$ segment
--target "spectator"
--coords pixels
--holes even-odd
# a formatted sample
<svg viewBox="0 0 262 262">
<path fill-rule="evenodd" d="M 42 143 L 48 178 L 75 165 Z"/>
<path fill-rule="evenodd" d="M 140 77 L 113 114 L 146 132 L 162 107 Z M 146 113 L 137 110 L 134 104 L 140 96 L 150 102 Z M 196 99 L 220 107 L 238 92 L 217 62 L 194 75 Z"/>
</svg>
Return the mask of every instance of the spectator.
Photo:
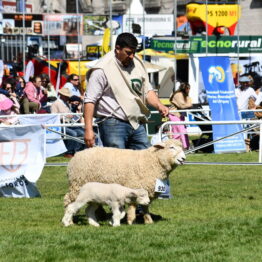
<svg viewBox="0 0 262 262">
<path fill-rule="evenodd" d="M 44 95 L 41 89 L 41 78 L 38 76 L 37 76 L 30 79 L 31 81 L 28 82 L 24 90 L 24 95 L 21 105 L 22 103 L 22 107 L 24 114 L 37 113 L 41 106 L 41 99 L 42 99 Z"/>
<path fill-rule="evenodd" d="M 241 111 L 255 108 L 255 102 L 257 98 L 257 95 L 253 88 L 249 86 L 250 80 L 250 78 L 246 76 L 243 76 L 239 78 L 239 80 L 240 86 L 235 90 L 237 101 L 238 110 Z M 241 112 L 242 119 L 243 118 L 252 118 L 254 117 L 254 113 L 252 112 Z"/>
<path fill-rule="evenodd" d="M 79 76 L 75 74 L 71 74 L 71 76 L 70 74 L 67 80 L 67 83 L 62 87 L 67 88 L 70 90 L 70 91 L 72 95 L 80 97 L 82 100 L 83 98 L 82 94 L 81 96 L 80 85 L 80 81 Z"/>
<path fill-rule="evenodd" d="M 44 96 L 41 101 L 41 104 L 42 108 L 46 110 L 46 112 L 50 113 L 51 111 L 51 106 L 54 101 L 56 101 L 57 97 L 57 94 L 54 87 L 51 83 L 48 75 L 46 74 L 42 74 L 40 75 L 41 79 L 42 87 L 42 91 L 44 95 Z"/>
<path fill-rule="evenodd" d="M 187 83 L 181 83 L 181 84 L 178 90 L 172 93 L 170 100 L 172 106 L 169 110 L 176 110 L 187 109 L 192 107 L 192 101 L 190 97 L 189 98 L 190 85 Z M 173 138 L 176 139 L 181 140 L 184 149 L 188 149 L 189 147 L 189 139 L 187 134 L 186 133 L 187 131 L 185 126 L 183 125 L 172 125 L 172 132 L 174 133 Z M 180 122 L 185 120 L 186 113 L 182 112 L 183 113 L 177 112 L 171 112 L 170 111 L 169 116 L 170 121 L 176 121 Z"/>
<path fill-rule="evenodd" d="M 24 94 L 24 89 L 26 85 L 26 83 L 23 77 L 22 76 L 18 76 L 17 79 L 15 90 L 15 92 L 17 96 L 18 101 L 20 101 L 22 98 Z"/>
<path fill-rule="evenodd" d="M 26 56 L 26 66 L 24 80 L 25 78 L 26 83 L 30 81 L 31 80 L 29 79 L 34 77 L 34 73 L 35 69 L 34 71 L 33 55 L 29 53 Z"/>
<path fill-rule="evenodd" d="M 0 93 L 3 94 L 12 100 L 14 104 L 14 107 L 16 107 L 19 114 L 20 105 L 19 101 L 15 92 L 15 86 L 16 84 L 14 79 L 13 78 L 9 78 L 3 83 L 2 90 Z"/>
<path fill-rule="evenodd" d="M 68 113 L 65 119 L 66 124 L 67 123 L 74 123 L 75 119 L 79 120 L 79 116 L 75 118 L 72 114 L 71 116 L 72 111 L 70 109 L 69 100 L 71 96 L 71 91 L 67 88 L 64 87 L 58 91 L 59 95 L 59 97 L 51 106 L 51 113 Z M 84 147 L 84 145 L 80 143 L 74 141 L 70 139 L 65 139 L 65 143 L 67 150 L 66 154 L 63 156 L 70 158 L 78 151 L 82 150 Z M 65 130 L 66 134 L 75 137 L 83 137 L 84 135 L 84 129 L 81 127 L 75 127 L 71 126 L 73 127 L 65 127 Z"/>
<path fill-rule="evenodd" d="M 117 38 L 114 50 L 108 53 L 96 64 L 94 68 L 88 71 L 88 84 L 85 95 L 84 107 L 85 129 L 85 141 L 88 147 L 94 146 L 95 142 L 95 135 L 93 127 L 93 117 L 96 117 L 102 142 L 104 146 L 139 150 L 147 148 L 149 144 L 144 124 L 146 122 L 150 112 L 146 106 L 146 103 L 156 108 L 163 116 L 167 116 L 168 112 L 168 108 L 161 104 L 152 87 L 148 79 L 148 75 L 142 62 L 135 54 L 138 43 L 134 35 L 127 33 L 122 33 Z"/>
<path fill-rule="evenodd" d="M 0 123 L 7 125 L 16 124 L 18 120 L 18 118 L 14 116 L 20 113 L 12 100 L 6 96 L 2 94 L 0 94 L 0 116 L 11 116 L 7 118 L 5 117 L 0 118 Z"/>
</svg>

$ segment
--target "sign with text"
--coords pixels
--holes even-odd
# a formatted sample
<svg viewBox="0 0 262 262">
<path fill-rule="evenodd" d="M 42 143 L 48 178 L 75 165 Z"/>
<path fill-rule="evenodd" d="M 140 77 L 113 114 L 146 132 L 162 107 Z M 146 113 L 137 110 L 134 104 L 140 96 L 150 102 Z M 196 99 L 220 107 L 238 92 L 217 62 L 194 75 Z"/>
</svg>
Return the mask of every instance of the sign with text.
<svg viewBox="0 0 262 262">
<path fill-rule="evenodd" d="M 46 131 L 46 157 L 49 157 L 56 156 L 63 153 L 67 151 L 67 150 L 62 139 L 61 140 L 61 135 L 51 131 L 47 130 Z M 19 120 L 21 124 L 29 125 L 32 124 L 37 124 L 41 125 L 46 124 L 60 124 L 60 116 L 58 115 L 49 115 L 44 114 L 42 115 L 30 115 L 28 116 L 24 115 L 20 115 Z M 50 127 L 49 129 L 57 132 L 61 132 L 61 127 Z"/>
<path fill-rule="evenodd" d="M 45 14 L 44 17 L 44 35 L 50 35 L 71 36 L 75 36 L 84 34 L 83 33 L 82 22 L 83 18 L 82 15 L 74 14 Z"/>
<path fill-rule="evenodd" d="M 187 40 L 177 40 L 175 45 L 175 41 L 169 37 L 167 39 L 159 38 L 152 38 L 150 44 L 150 48 L 158 51 L 162 51 L 170 53 L 174 52 L 175 48 L 177 53 L 190 53 L 194 54 L 199 53 L 199 54 L 206 53 L 206 48 L 209 54 L 210 53 L 218 54 L 223 53 L 235 53 L 238 48 L 240 53 L 262 53 L 262 36 L 240 36 L 238 42 L 237 36 L 221 36 L 218 38 L 215 36 L 209 36 L 207 40 L 205 36 L 192 36 Z"/>
<path fill-rule="evenodd" d="M 42 35 L 43 33 L 43 29 L 42 31 L 43 25 L 43 16 L 39 14 L 25 14 L 27 15 L 19 14 L 8 14 L 4 13 L 3 15 L 2 28 L 3 33 L 9 35 L 17 35 L 25 33 L 25 34 L 34 35 Z M 25 27 L 23 27 L 23 22 L 25 25 Z"/>
<path fill-rule="evenodd" d="M 123 32 L 129 32 L 141 35 L 150 36 L 148 37 L 155 35 L 172 35 L 173 27 L 173 22 L 174 16 L 170 14 L 147 14 L 143 16 L 142 14 L 140 15 L 131 15 L 133 16 L 125 15 L 123 17 Z"/>
<path fill-rule="evenodd" d="M 24 127 L 1 128 L 0 137 L 0 194 L 12 197 L 31 197 L 27 194 L 34 186 L 41 174 L 45 163 L 45 138 L 46 140 L 45 130 L 40 126 L 28 126 Z M 30 190 L 27 190 L 27 186 L 29 186 Z M 37 193 L 36 189 L 33 193 Z"/>
<path fill-rule="evenodd" d="M 229 57 L 216 57 L 203 57 L 199 58 L 200 67 L 209 105 L 211 110 L 212 120 L 215 121 L 220 121 L 239 120 L 235 91 L 235 86 L 233 82 L 233 79 L 231 70 Z M 225 139 L 214 144 L 215 153 L 236 152 L 245 152 L 246 150 L 243 134 L 239 134 L 226 139 Z M 235 125 L 213 125 L 213 139 L 215 140 L 228 135 L 232 134 L 241 130 L 242 129 L 241 125 L 233 124 Z"/>
</svg>

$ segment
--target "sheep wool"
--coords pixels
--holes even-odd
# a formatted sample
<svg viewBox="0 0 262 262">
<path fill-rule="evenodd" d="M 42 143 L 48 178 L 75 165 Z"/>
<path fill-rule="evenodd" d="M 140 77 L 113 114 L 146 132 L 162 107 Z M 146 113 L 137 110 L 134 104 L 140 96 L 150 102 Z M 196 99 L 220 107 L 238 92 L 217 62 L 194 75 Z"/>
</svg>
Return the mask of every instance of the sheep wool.
<svg viewBox="0 0 262 262">
<path fill-rule="evenodd" d="M 182 164 L 185 159 L 185 155 L 180 141 L 171 139 L 164 142 L 162 142 L 144 150 L 134 150 L 113 148 L 97 147 L 81 151 L 75 154 L 68 164 L 67 172 L 69 183 L 69 192 L 65 195 L 64 202 L 65 207 L 76 199 L 82 186 L 88 182 L 97 182 L 110 184 L 114 182 L 123 186 L 135 189 L 142 188 L 148 191 L 150 199 L 154 199 L 157 195 L 154 190 L 155 188 L 156 179 L 166 179 L 174 168 L 178 165 Z"/>
</svg>

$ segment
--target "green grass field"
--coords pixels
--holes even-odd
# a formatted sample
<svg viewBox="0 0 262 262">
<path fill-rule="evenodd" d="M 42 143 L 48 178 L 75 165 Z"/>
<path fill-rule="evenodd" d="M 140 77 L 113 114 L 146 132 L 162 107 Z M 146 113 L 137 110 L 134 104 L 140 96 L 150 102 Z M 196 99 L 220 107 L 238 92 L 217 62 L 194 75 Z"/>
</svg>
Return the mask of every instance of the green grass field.
<svg viewBox="0 0 262 262">
<path fill-rule="evenodd" d="M 78 216 L 78 224 L 65 229 L 60 222 L 63 215 L 63 197 L 67 190 L 66 167 L 45 167 L 42 175 L 37 184 L 42 196 L 41 198 L 27 199 L 0 199 L 0 228 L 1 232 L 0 247 L 0 262 L 23 261 L 92 261 L 96 262 L 127 261 L 156 261 L 211 262 L 215 261 L 224 262 L 258 262 L 262 260 L 262 166 L 223 166 L 185 165 L 177 168 L 172 174 L 171 181 L 173 200 L 157 200 L 152 203 L 151 213 L 163 216 L 152 225 L 137 224 L 130 226 L 125 224 L 117 228 L 110 227 L 105 221 L 100 228 L 88 226 L 82 210 Z M 187 156 L 189 161 L 217 162 L 221 161 L 234 162 L 257 162 L 259 154 L 255 153 L 218 155 L 210 154 L 195 154 Z M 64 158 L 59 157 L 48 160 L 52 162 L 65 162 Z"/>
</svg>

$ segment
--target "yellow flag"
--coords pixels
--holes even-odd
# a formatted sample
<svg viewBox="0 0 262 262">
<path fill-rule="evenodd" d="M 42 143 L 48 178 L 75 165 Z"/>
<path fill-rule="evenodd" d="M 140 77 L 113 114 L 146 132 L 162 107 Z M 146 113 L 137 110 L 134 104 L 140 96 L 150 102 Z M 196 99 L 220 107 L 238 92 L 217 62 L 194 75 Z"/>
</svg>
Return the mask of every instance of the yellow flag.
<svg viewBox="0 0 262 262">
<path fill-rule="evenodd" d="M 106 28 L 104 32 L 103 38 L 102 49 L 102 55 L 104 55 L 108 52 L 110 51 L 110 29 L 108 28 Z"/>
</svg>

